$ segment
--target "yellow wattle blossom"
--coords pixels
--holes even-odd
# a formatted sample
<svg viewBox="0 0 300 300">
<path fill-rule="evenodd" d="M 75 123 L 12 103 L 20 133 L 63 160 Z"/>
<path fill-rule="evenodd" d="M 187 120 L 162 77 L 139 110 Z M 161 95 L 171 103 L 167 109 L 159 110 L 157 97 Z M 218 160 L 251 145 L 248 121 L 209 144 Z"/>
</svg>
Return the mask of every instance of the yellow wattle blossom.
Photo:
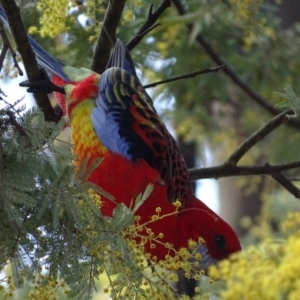
<svg viewBox="0 0 300 300">
<path fill-rule="evenodd" d="M 96 41 L 99 32 L 99 28 L 101 28 L 103 19 L 106 12 L 106 2 L 102 0 L 89 0 L 85 1 L 84 5 L 80 4 L 73 0 L 72 1 L 66 0 L 37 0 L 37 8 L 41 15 L 39 20 L 40 26 L 31 26 L 28 31 L 30 35 L 38 33 L 43 37 L 49 36 L 53 38 L 63 33 L 70 31 L 72 26 L 75 24 L 76 20 L 73 14 L 74 10 L 80 10 L 90 19 L 89 26 L 84 27 L 90 34 L 88 40 L 92 43 Z M 128 5 L 125 6 L 122 17 L 121 24 L 132 22 L 134 19 L 134 7 L 139 7 L 143 5 L 143 0 L 131 0 Z"/>
<path fill-rule="evenodd" d="M 132 21 L 133 17 L 133 10 L 125 10 L 123 16 L 123 18 L 125 22 L 129 22 Z"/>
<path fill-rule="evenodd" d="M 182 205 L 182 204 L 178 199 L 174 202 L 173 201 L 173 205 L 177 208 L 175 209 L 179 209 Z"/>
<path fill-rule="evenodd" d="M 89 195 L 92 199 L 96 206 L 100 208 L 102 205 L 101 196 L 94 191 L 93 189 L 89 189 L 88 191 Z"/>
<path fill-rule="evenodd" d="M 281 225 L 284 231 L 294 232 L 299 230 L 300 226 L 300 213 L 298 212 L 291 212 L 287 214 L 287 218 L 286 219 Z"/>
<path fill-rule="evenodd" d="M 213 279 L 226 281 L 226 288 L 220 291 L 219 293 L 222 300 L 231 299 L 245 299 L 250 300 L 265 299 L 272 300 L 283 299 L 294 300 L 299 299 L 300 289 L 300 277 L 299 279 L 300 268 L 300 212 L 289 214 L 287 221 L 283 222 L 283 226 L 289 229 L 294 229 L 294 233 L 290 235 L 287 239 L 279 242 L 271 242 L 266 241 L 255 247 L 253 246 L 240 253 L 233 256 L 228 260 L 221 261 L 218 266 L 214 266 L 210 268 L 209 272 Z"/>
<path fill-rule="evenodd" d="M 66 25 L 66 20 L 69 15 L 69 11 L 71 7 L 71 4 L 69 0 L 41 0 L 37 2 L 37 8 L 42 14 L 40 18 L 40 24 L 41 26 L 39 30 L 40 35 L 43 37 L 47 36 L 54 37 L 61 33 L 70 30 Z M 29 28 L 29 33 L 32 34 L 38 32 L 37 27 L 33 26 L 34 27 Z"/>
<path fill-rule="evenodd" d="M 191 240 L 188 240 L 188 247 L 194 249 L 197 245 L 197 243 L 193 240 L 189 239 Z"/>
<path fill-rule="evenodd" d="M 244 27 L 243 47 L 245 51 L 251 50 L 252 46 L 258 44 L 263 43 L 266 38 L 275 39 L 275 34 L 274 29 L 268 26 L 268 19 L 260 17 L 260 11 L 259 7 L 264 2 L 261 0 L 230 0 L 231 5 L 232 3 L 232 8 L 235 13 L 235 19 L 241 24 L 239 25 Z"/>
<path fill-rule="evenodd" d="M 236 7 L 239 15 L 244 18 L 250 18 L 254 16 L 257 13 L 258 9 L 258 5 L 259 5 L 261 1 L 257 0 L 231 0 L 230 2 Z"/>
</svg>

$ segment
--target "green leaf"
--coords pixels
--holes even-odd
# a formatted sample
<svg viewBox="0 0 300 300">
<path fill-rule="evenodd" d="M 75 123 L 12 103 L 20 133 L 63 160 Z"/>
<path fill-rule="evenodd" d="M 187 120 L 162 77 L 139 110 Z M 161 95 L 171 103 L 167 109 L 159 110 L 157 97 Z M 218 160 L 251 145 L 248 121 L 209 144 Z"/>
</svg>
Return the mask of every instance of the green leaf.
<svg viewBox="0 0 300 300">
<path fill-rule="evenodd" d="M 146 200 L 150 195 L 152 192 L 154 188 L 153 184 L 148 184 L 143 194 L 139 194 L 135 201 L 135 203 L 133 208 L 132 210 L 134 214 L 138 209 Z"/>
</svg>

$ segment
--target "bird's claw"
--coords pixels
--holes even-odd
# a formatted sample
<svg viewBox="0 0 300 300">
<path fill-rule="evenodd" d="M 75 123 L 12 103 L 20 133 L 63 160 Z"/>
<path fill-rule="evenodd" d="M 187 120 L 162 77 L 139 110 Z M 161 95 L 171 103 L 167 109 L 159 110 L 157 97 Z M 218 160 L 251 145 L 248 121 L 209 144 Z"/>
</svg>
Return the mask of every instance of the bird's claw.
<svg viewBox="0 0 300 300">
<path fill-rule="evenodd" d="M 33 81 L 29 81 L 29 80 L 24 81 L 19 84 L 22 87 L 28 87 L 27 92 L 31 93 L 44 94 L 49 94 L 53 92 L 58 92 L 64 94 L 65 94 L 65 92 L 64 87 L 61 87 L 54 84 L 50 79 L 44 68 L 40 68 L 40 76 L 37 80 Z"/>
</svg>

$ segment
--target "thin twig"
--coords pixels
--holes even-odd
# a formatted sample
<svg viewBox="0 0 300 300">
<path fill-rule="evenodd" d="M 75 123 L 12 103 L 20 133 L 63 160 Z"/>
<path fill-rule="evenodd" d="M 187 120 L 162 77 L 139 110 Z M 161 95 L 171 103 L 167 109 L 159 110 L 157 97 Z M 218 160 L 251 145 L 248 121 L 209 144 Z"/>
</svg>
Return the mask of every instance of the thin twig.
<svg viewBox="0 0 300 300">
<path fill-rule="evenodd" d="M 40 78 L 40 71 L 37 64 L 34 52 L 33 51 L 28 40 L 26 31 L 23 24 L 20 14 L 20 11 L 14 0 L 1 0 L 0 2 L 6 13 L 10 28 L 17 46 L 17 48 L 22 58 L 23 63 L 27 74 L 30 81 L 35 81 Z M 34 97 L 39 108 L 43 111 L 46 121 L 59 122 L 59 117 L 55 113 L 52 107 L 49 99 L 46 95 L 38 94 L 34 94 Z"/>
<path fill-rule="evenodd" d="M 281 125 L 289 120 L 290 120 L 290 118 L 288 114 L 289 110 L 287 110 L 273 118 L 257 131 L 253 134 L 238 147 L 231 155 L 225 163 L 225 164 L 236 165 L 243 156 L 255 145 L 273 131 Z"/>
<path fill-rule="evenodd" d="M 6 35 L 6 33 L 4 29 L 4 25 L 1 19 L 0 20 L 0 35 L 2 39 L 3 45 L 0 56 L 0 71 L 2 70 L 4 62 L 4 60 L 6 56 L 7 52 L 9 48 L 9 44 L 10 44 Z"/>
<path fill-rule="evenodd" d="M 293 178 L 288 179 L 291 181 L 300 181 L 300 178 L 294 177 L 296 178 L 293 177 Z"/>
<path fill-rule="evenodd" d="M 100 74 L 102 74 L 105 69 L 107 63 L 109 59 L 112 45 L 111 44 L 111 40 L 115 40 L 115 34 L 123 11 L 126 0 L 110 0 L 108 5 L 101 29 L 98 39 L 95 51 L 91 68 L 94 71 Z"/>
<path fill-rule="evenodd" d="M 274 107 L 267 99 L 263 97 L 253 88 L 244 80 L 240 77 L 236 71 L 225 61 L 202 34 L 199 33 L 196 37 L 196 41 L 202 46 L 208 55 L 215 63 L 219 65 L 226 64 L 227 66 L 223 71 L 226 75 L 232 79 L 234 83 L 241 88 L 241 90 L 245 92 L 248 96 L 273 115 L 279 115 L 282 111 Z M 179 15 L 185 15 L 187 12 L 180 0 L 172 0 L 173 3 Z M 300 121 L 293 119 L 287 124 L 298 129 L 300 128 Z M 193 29 L 193 24 L 186 24 L 187 27 L 190 33 Z"/>
<path fill-rule="evenodd" d="M 7 54 L 9 48 L 8 48 L 6 44 L 3 43 L 3 45 L 0 56 L 0 71 L 2 70 L 5 58 Z"/>
<path fill-rule="evenodd" d="M 148 13 L 147 19 L 146 21 L 138 31 L 136 35 L 126 44 L 126 46 L 129 51 L 133 49 L 135 46 L 139 44 L 141 40 L 147 33 L 153 29 L 158 26 L 159 25 L 157 25 L 153 27 L 158 19 L 163 13 L 167 8 L 171 6 L 171 0 L 163 0 L 162 2 L 157 9 L 153 13 L 153 4 L 151 4 Z"/>
<path fill-rule="evenodd" d="M 260 166 L 234 166 L 228 164 L 224 164 L 217 166 L 205 168 L 194 168 L 189 170 L 191 180 L 206 179 L 217 179 L 223 177 L 241 176 L 264 175 L 270 175 L 276 172 L 280 172 L 289 170 L 297 168 L 300 168 L 300 161 L 293 162 L 279 165 L 270 165 L 268 164 Z"/>
<path fill-rule="evenodd" d="M 22 101 L 24 100 L 24 97 L 23 97 L 15 102 L 16 103 L 12 104 L 8 101 L 6 100 L 1 96 L 0 97 L 0 101 L 1 101 L 7 105 L 7 107 L 13 111 L 14 111 L 15 115 L 16 113 L 22 122 L 23 120 L 23 118 L 21 114 L 20 113 L 21 110 L 20 109 L 16 109 L 16 105 L 17 105 Z M 8 97 L 7 96 L 0 88 L 0 95 L 1 93 L 4 97 Z"/>
<path fill-rule="evenodd" d="M 288 191 L 297 198 L 299 198 L 300 200 L 300 190 L 291 182 L 292 181 L 288 179 L 280 172 L 276 172 L 271 174 L 270 174 L 274 180 L 275 180 Z"/>
<path fill-rule="evenodd" d="M 9 117 L 9 123 L 16 128 L 16 129 L 21 136 L 28 138 L 28 136 L 26 132 L 22 126 L 18 123 L 15 117 L 13 112 L 8 110 L 7 112 L 6 110 L 6 113 Z"/>
<path fill-rule="evenodd" d="M 170 78 L 160 81 L 155 82 L 147 85 L 144 85 L 144 88 L 149 88 L 154 87 L 158 85 L 175 81 L 190 78 L 195 77 L 201 74 L 211 73 L 213 72 L 217 72 L 221 69 L 226 67 L 226 65 L 222 65 L 216 67 L 206 68 L 202 70 L 194 72 L 189 73 L 182 75 Z"/>
<path fill-rule="evenodd" d="M 0 17 L 0 35 L 3 42 L 3 47 L 2 51 L 6 54 L 2 54 L 1 52 L 0 65 L 0 70 L 2 69 L 4 60 L 5 57 L 8 49 L 10 50 L 14 64 L 14 65 L 18 70 L 18 74 L 21 76 L 23 76 L 23 72 L 18 63 L 17 59 L 17 55 L 10 43 L 8 38 L 4 29 L 5 27 L 3 22 Z"/>
<path fill-rule="evenodd" d="M 4 29 L 5 27 L 3 22 L 0 18 L 0 35 L 3 42 L 3 46 L 0 57 L 0 70 L 2 70 L 3 64 L 8 50 L 10 50 L 14 64 L 14 65 L 18 70 L 18 74 L 21 76 L 23 76 L 23 72 L 18 63 L 17 58 L 16 60 L 17 55 L 10 43 L 8 38 Z"/>
<path fill-rule="evenodd" d="M 136 34 L 134 38 L 137 43 L 137 44 L 141 41 L 144 36 L 145 36 L 150 32 L 156 28 L 157 27 L 162 25 L 160 23 L 156 23 L 150 27 L 146 30 L 140 34 Z"/>
<path fill-rule="evenodd" d="M 26 231 L 24 225 L 27 220 L 30 213 L 30 210 L 27 210 L 23 219 L 23 226 L 19 226 L 19 224 L 15 221 L 11 222 L 12 227 L 17 231 L 17 235 L 15 239 L 14 244 L 11 248 L 11 255 L 8 256 L 10 257 L 14 257 L 17 251 L 17 249 L 20 239 L 23 234 L 24 237 L 26 233 L 24 232 Z M 29 256 L 30 258 L 30 255 Z"/>
</svg>

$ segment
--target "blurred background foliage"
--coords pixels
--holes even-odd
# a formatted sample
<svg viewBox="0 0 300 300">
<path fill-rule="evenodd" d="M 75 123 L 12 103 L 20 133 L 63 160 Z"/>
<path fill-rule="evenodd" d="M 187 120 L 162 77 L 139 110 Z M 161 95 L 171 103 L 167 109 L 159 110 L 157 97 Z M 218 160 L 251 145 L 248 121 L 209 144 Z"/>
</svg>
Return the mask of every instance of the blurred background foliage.
<svg viewBox="0 0 300 300">
<path fill-rule="evenodd" d="M 147 35 L 138 46 L 131 51 L 134 60 L 137 64 L 143 81 L 147 83 L 198 70 L 215 65 L 207 54 L 195 41 L 197 34 L 201 33 L 236 72 L 273 105 L 277 105 L 284 100 L 274 92 L 282 92 L 287 85 L 291 86 L 296 95 L 300 95 L 299 74 L 299 55 L 300 33 L 299 15 L 293 13 L 299 9 L 298 1 L 244 0 L 187 0 L 182 2 L 189 12 L 184 16 L 179 16 L 174 7 L 168 9 L 159 20 L 161 25 Z M 206 154 L 207 150 L 212 156 L 212 164 L 222 164 L 239 144 L 270 119 L 271 115 L 251 99 L 230 79 L 222 71 L 168 84 L 151 89 L 155 104 L 164 108 L 163 116 L 175 129 L 180 140 L 187 146 L 197 150 L 191 154 L 198 167 L 207 166 Z M 19 0 L 19 4 L 24 22 L 31 35 L 50 52 L 68 65 L 90 67 L 92 60 L 95 43 L 108 2 L 104 0 L 79 0 L 75 1 L 63 0 Z M 270 177 L 242 177 L 218 180 L 221 213 L 236 229 L 244 238 L 245 244 L 252 244 L 264 239 L 272 237 L 280 238 L 279 225 L 288 212 L 300 209 L 300 202 L 280 187 Z M 277 164 L 293 161 L 300 159 L 299 147 L 300 143 L 299 130 L 285 125 L 278 129 L 252 149 L 242 160 L 241 164 L 251 165 L 268 163 Z M 151 3 L 157 8 L 161 1 L 128 0 L 118 32 L 118 37 L 125 42 L 130 39 L 145 20 Z M 186 23 L 194 25 L 190 34 L 186 29 Z M 298 177 L 297 170 L 287 174 L 292 177 Z"/>
</svg>

